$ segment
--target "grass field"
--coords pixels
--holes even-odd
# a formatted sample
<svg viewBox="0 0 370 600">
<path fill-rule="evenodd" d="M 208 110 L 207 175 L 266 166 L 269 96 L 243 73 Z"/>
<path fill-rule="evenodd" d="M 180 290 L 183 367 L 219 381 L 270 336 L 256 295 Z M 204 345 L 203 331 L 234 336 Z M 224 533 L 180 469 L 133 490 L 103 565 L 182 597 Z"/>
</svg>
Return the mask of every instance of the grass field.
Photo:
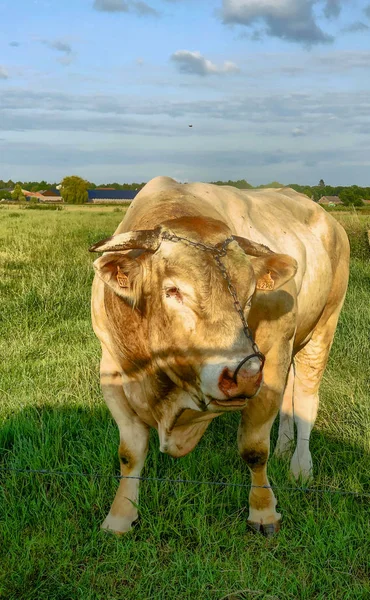
<svg viewBox="0 0 370 600">
<path fill-rule="evenodd" d="M 118 483 L 109 476 L 120 472 L 117 455 L 118 431 L 102 400 L 98 376 L 100 348 L 91 328 L 89 307 L 93 256 L 86 251 L 92 243 L 111 234 L 123 215 L 115 208 L 42 211 L 5 207 L 0 210 L 0 467 L 108 474 L 104 478 L 0 472 L 0 598 L 8 600 L 222 600 L 274 600 L 297 599 L 348 600 L 369 598 L 370 500 L 353 496 L 285 489 L 276 492 L 284 526 L 270 541 L 246 530 L 248 488 L 150 482 L 141 483 L 140 520 L 132 532 L 121 538 L 101 532 L 99 527 L 110 506 Z M 321 391 L 321 407 L 311 440 L 315 469 L 314 487 L 369 493 L 370 451 L 370 301 L 370 254 L 364 231 L 370 228 L 370 216 L 339 213 L 338 218 L 349 232 L 353 252 L 350 287 Z M 159 453 L 156 432 L 151 435 L 151 446 L 143 476 L 247 483 L 250 477 L 236 449 L 237 414 L 229 414 L 214 421 L 193 453 L 178 461 Z M 272 457 L 269 463 L 270 483 L 283 488 L 296 486 L 288 478 L 288 465 Z"/>
</svg>

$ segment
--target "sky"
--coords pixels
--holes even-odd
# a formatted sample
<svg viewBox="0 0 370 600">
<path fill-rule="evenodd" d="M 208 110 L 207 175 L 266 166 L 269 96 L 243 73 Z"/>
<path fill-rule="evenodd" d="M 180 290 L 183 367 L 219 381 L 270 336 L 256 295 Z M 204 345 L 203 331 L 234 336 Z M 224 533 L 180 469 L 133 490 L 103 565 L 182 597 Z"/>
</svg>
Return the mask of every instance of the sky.
<svg viewBox="0 0 370 600">
<path fill-rule="evenodd" d="M 321 178 L 329 185 L 351 185 L 370 186 L 370 0 L 0 0 L 0 179 L 60 181 L 64 176 L 75 174 L 96 183 L 145 181 L 162 174 L 184 182 L 245 179 L 253 185 L 274 181 L 315 185 Z"/>
</svg>

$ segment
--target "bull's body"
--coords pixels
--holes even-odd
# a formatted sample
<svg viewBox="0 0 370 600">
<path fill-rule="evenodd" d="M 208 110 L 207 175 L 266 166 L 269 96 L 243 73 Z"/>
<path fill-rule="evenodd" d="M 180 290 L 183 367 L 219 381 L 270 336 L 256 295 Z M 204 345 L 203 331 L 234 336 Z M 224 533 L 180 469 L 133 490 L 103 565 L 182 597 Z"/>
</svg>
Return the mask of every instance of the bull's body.
<svg viewBox="0 0 370 600">
<path fill-rule="evenodd" d="M 294 417 L 297 427 L 297 445 L 290 465 L 294 476 L 309 477 L 312 470 L 309 436 L 317 414 L 318 391 L 347 287 L 349 255 L 348 240 L 341 226 L 326 212 L 305 196 L 290 189 L 249 191 L 198 183 L 182 185 L 161 176 L 148 183 L 137 196 L 112 239 L 117 240 L 127 232 L 156 229 L 161 226 L 191 240 L 215 246 L 231 234 L 250 241 L 251 248 L 239 241 L 245 255 L 234 241 L 223 261 L 243 305 L 258 348 L 266 356 L 262 387 L 252 364 L 241 375 L 236 388 L 229 375 L 236 368 L 232 356 L 242 357 L 250 353 L 239 316 L 212 255 L 181 242 L 164 241 L 149 252 L 116 249 L 108 243 L 100 248 L 107 253 L 95 263 L 97 274 L 93 283 L 92 314 L 94 330 L 102 345 L 101 380 L 104 397 L 119 427 L 121 468 L 122 475 L 138 476 L 144 463 L 147 449 L 149 427 L 158 428 L 161 450 L 175 456 L 182 456 L 193 449 L 212 419 L 226 410 L 241 410 L 242 416 L 238 437 L 239 450 L 251 471 L 254 486 L 268 486 L 266 471 L 271 426 L 281 406 L 279 437 L 276 452 L 281 455 L 288 453 L 294 437 L 292 400 L 294 375 L 292 365 L 293 356 L 296 373 L 294 388 Z M 138 484 L 137 480 L 122 480 L 104 527 L 120 532 L 127 531 L 138 514 L 132 502 L 137 500 Z M 275 510 L 276 503 L 272 490 L 256 487 L 251 489 L 249 522 L 266 532 L 276 529 L 280 517 Z M 266 260 L 272 265 L 273 289 L 269 291 L 257 284 L 268 275 L 261 275 Z M 175 283 L 163 297 L 162 288 L 170 275 Z M 127 284 L 115 278 L 119 263 Z M 245 300 L 253 293 L 250 311 Z M 256 396 L 248 400 L 239 398 L 256 392 Z M 264 246 L 272 251 L 266 258 Z M 140 269 L 140 287 L 136 277 Z M 193 306 L 199 300 L 201 310 Z"/>
</svg>

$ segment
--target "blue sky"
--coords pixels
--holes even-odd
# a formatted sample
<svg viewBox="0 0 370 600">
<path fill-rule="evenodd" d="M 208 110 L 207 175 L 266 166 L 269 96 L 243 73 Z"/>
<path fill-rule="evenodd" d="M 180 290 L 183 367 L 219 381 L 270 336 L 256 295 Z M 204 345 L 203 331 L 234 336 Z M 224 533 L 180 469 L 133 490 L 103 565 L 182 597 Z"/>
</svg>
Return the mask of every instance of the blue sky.
<svg viewBox="0 0 370 600">
<path fill-rule="evenodd" d="M 245 178 L 255 185 L 275 180 L 285 183 L 316 184 L 322 177 L 329 185 L 370 185 L 370 0 L 62 0 L 0 0 L 0 179 L 60 181 L 65 175 L 76 174 L 97 183 L 144 181 L 158 175 L 167 175 L 185 181 Z"/>
</svg>

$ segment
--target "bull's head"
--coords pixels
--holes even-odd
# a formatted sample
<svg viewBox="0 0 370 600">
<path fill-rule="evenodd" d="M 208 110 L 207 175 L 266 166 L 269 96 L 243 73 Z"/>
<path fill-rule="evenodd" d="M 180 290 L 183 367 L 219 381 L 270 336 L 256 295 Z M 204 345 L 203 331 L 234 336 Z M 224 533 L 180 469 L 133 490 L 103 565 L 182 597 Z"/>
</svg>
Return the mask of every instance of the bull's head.
<svg viewBox="0 0 370 600">
<path fill-rule="evenodd" d="M 215 247 L 231 236 L 230 229 L 220 221 L 191 217 L 183 217 L 165 223 L 155 229 L 121 233 L 96 244 L 89 250 L 106 253 L 94 262 L 95 272 L 114 292 L 135 309 L 141 311 L 149 323 L 149 347 L 151 355 L 160 369 L 178 386 L 189 392 L 199 408 L 215 411 L 244 406 L 246 399 L 258 393 L 262 380 L 262 361 L 256 355 L 253 340 L 245 335 L 241 320 L 228 289 L 228 284 L 217 265 L 211 252 L 181 242 L 177 243 L 168 239 L 169 233 Z M 297 262 L 288 255 L 274 253 L 264 246 L 233 235 L 222 262 L 235 289 L 246 320 L 258 290 L 268 293 L 279 289 L 296 274 Z M 255 355 L 250 360 L 243 362 L 248 355 Z"/>
</svg>

